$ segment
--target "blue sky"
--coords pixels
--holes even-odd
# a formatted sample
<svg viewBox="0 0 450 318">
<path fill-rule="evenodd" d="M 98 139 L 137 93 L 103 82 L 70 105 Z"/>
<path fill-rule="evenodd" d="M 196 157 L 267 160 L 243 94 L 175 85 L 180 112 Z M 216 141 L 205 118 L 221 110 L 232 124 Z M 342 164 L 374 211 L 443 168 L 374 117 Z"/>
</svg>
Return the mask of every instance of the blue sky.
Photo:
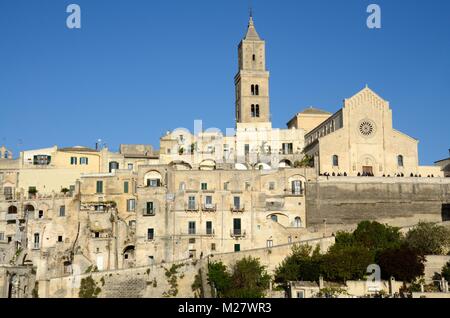
<svg viewBox="0 0 450 318">
<path fill-rule="evenodd" d="M 38 1 L 0 0 L 0 141 L 16 153 L 21 150 L 52 146 L 93 145 L 101 137 L 113 151 L 122 143 L 149 143 L 158 148 L 159 138 L 168 130 L 183 127 L 193 130 L 193 120 L 202 118 L 205 128 L 216 127 L 223 129 L 234 126 L 234 76 L 237 71 L 237 46 L 247 29 L 249 0 L 70 0 L 42 0 Z M 367 84 L 392 104 L 395 128 L 419 140 L 420 163 L 429 164 L 448 156 L 450 145 L 450 0 L 339 0 L 300 1 L 296 0 L 253 0 L 255 24 L 260 35 L 267 41 L 267 65 L 271 74 L 271 110 L 274 127 L 283 127 L 295 113 L 310 105 L 334 112 L 342 107 L 342 100 L 353 95 Z M 80 4 L 82 11 L 82 30 L 69 30 L 66 26 L 66 7 L 71 3 Z M 371 3 L 380 4 L 382 11 L 382 30 L 369 30 L 366 25 L 366 8 Z"/>
</svg>

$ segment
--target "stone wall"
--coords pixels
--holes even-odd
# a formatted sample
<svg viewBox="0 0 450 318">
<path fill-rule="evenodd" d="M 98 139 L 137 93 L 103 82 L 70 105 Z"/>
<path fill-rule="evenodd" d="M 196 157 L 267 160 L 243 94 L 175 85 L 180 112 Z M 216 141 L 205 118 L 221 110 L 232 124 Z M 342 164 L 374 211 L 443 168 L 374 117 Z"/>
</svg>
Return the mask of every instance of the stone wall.
<svg viewBox="0 0 450 318">
<path fill-rule="evenodd" d="M 56 278 L 40 282 L 40 297 L 57 298 L 78 298 L 82 279 L 91 276 L 94 280 L 101 291 L 98 298 L 140 298 L 185 297 L 190 298 L 194 296 L 191 286 L 194 282 L 195 277 L 204 264 L 199 260 L 188 260 L 175 263 L 158 264 L 152 266 L 118 270 L 87 273 L 80 275 L 73 275 Z"/>
<path fill-rule="evenodd" d="M 442 222 L 443 204 L 450 203 L 450 179 L 446 178 L 392 178 L 348 177 L 319 177 L 316 182 L 308 182 L 306 189 L 306 204 L 307 226 L 323 225 L 325 220 L 327 225 L 346 224 L 354 224 L 364 220 L 386 221 L 397 226 L 407 226 L 416 223 L 420 220 L 438 222 Z"/>
</svg>

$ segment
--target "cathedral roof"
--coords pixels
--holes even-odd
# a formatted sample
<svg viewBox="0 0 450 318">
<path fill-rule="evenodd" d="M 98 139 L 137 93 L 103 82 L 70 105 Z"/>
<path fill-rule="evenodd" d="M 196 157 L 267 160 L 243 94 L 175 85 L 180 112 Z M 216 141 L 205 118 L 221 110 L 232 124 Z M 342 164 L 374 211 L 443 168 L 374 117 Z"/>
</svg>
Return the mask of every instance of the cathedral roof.
<svg viewBox="0 0 450 318">
<path fill-rule="evenodd" d="M 250 16 L 247 33 L 245 37 L 245 40 L 257 41 L 261 40 L 258 34 L 254 25 L 253 18 L 254 17 Z"/>
<path fill-rule="evenodd" d="M 309 114 L 326 115 L 331 115 L 332 113 L 316 108 L 312 107 L 307 108 L 298 114 Z"/>
</svg>

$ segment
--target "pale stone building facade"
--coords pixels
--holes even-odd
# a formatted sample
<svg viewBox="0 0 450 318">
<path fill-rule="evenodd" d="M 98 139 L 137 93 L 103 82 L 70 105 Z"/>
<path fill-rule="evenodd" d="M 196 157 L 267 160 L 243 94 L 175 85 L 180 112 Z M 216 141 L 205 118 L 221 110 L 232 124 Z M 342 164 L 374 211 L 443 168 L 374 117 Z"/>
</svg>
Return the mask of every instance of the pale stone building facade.
<svg viewBox="0 0 450 318">
<path fill-rule="evenodd" d="M 345 102 L 342 109 L 334 114 L 314 108 L 308 108 L 294 116 L 285 129 L 273 128 L 270 117 L 269 74 L 266 68 L 265 42 L 260 38 L 251 17 L 244 40 L 238 46 L 238 72 L 236 76 L 235 127 L 223 133 L 216 130 L 204 130 L 198 122 L 193 133 L 185 129 L 176 129 L 161 137 L 159 151 L 148 145 L 121 145 L 117 153 L 101 147 L 91 149 L 86 147 L 52 148 L 23 151 L 16 160 L 5 147 L 0 148 L 0 264 L 34 267 L 39 293 L 48 295 L 48 279 L 84 273 L 88 269 L 107 271 L 137 267 L 282 245 L 326 235 L 326 230 L 322 233 L 318 224 L 335 219 L 337 225 L 346 225 L 342 220 L 358 221 L 357 217 L 348 215 L 349 208 L 323 211 L 324 206 L 337 207 L 347 202 L 344 196 L 329 196 L 321 190 L 323 174 L 342 178 L 366 174 L 382 177 L 400 187 L 392 177 L 398 175 L 428 178 L 424 183 L 410 177 L 407 183 L 411 193 L 420 193 L 419 211 L 439 219 L 441 205 L 446 207 L 446 218 L 450 201 L 450 180 L 443 178 L 439 167 L 423 167 L 419 165 L 417 145 L 418 141 L 393 129 L 390 105 L 367 87 Z M 327 189 L 355 189 L 367 179 L 349 180 L 327 179 Z M 377 219 L 376 201 L 389 202 L 385 197 L 370 198 L 364 216 Z M 404 190 L 392 191 L 389 184 L 389 199 L 396 203 L 404 201 Z M 10 271 L 3 287 L 10 291 L 12 275 Z M 382 181 L 372 179 L 371 188 L 378 189 Z M 433 205 L 422 205 L 428 197 L 433 197 Z M 416 199 L 412 195 L 407 197 L 411 202 Z M 339 188 L 336 183 L 346 183 Z"/>
</svg>

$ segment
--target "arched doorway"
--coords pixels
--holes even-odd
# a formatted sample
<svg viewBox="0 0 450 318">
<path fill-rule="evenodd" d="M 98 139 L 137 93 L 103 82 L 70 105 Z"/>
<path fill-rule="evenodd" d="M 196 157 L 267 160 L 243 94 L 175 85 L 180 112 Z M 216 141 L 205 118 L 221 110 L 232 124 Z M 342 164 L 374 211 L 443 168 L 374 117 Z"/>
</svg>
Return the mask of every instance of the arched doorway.
<svg viewBox="0 0 450 318">
<path fill-rule="evenodd" d="M 123 252 L 123 268 L 131 268 L 135 266 L 135 246 L 131 245 L 130 245 L 126 247 Z"/>
</svg>

